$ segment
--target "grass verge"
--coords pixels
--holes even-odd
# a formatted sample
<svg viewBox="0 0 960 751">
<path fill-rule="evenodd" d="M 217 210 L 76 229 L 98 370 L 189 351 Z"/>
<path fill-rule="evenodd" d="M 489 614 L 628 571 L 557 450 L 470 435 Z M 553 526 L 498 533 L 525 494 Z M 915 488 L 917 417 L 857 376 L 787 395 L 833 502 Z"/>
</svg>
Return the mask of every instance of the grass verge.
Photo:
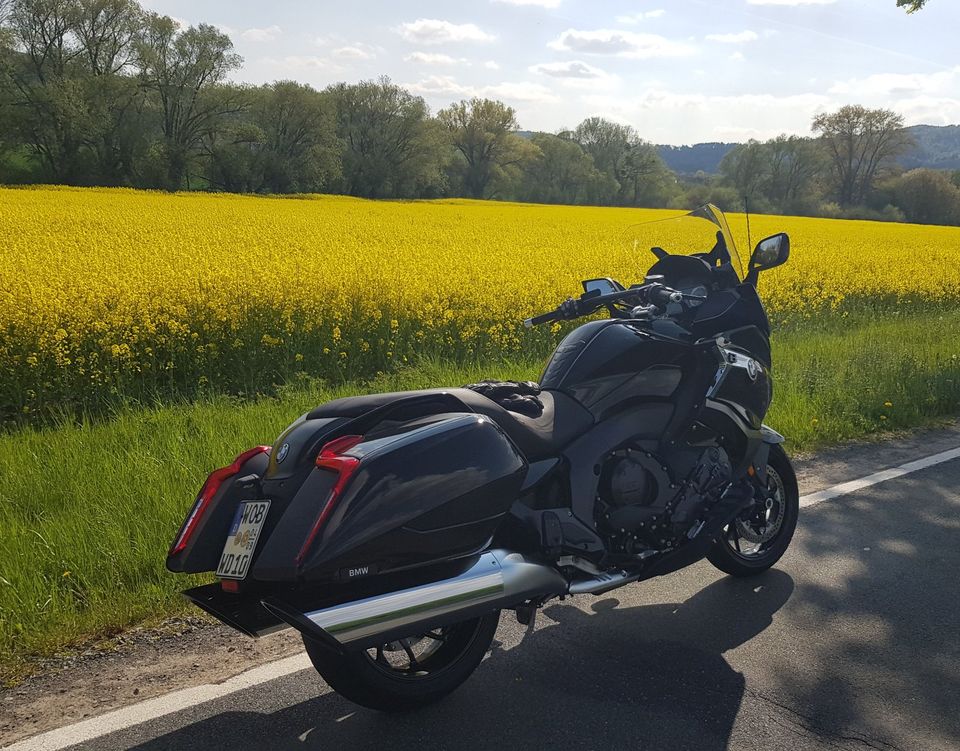
<svg viewBox="0 0 960 751">
<path fill-rule="evenodd" d="M 192 582 L 166 573 L 163 563 L 167 547 L 205 474 L 255 443 L 270 442 L 297 415 L 326 400 L 350 393 L 461 384 L 484 377 L 537 378 L 541 362 L 522 362 L 448 365 L 427 361 L 414 368 L 368 382 L 333 388 L 315 385 L 286 390 L 278 398 L 244 403 L 219 398 L 196 404 L 123 410 L 104 422 L 65 425 L 54 429 L 26 429 L 0 436 L 0 672 L 8 680 L 28 670 L 30 655 L 47 655 L 95 635 L 106 635 L 142 620 L 175 613 L 185 607 L 176 594 Z M 776 393 L 769 423 L 788 436 L 790 449 L 807 451 L 846 439 L 925 425 L 960 411 L 960 314 L 916 315 L 877 321 L 848 319 L 781 333 L 774 342 Z"/>
</svg>

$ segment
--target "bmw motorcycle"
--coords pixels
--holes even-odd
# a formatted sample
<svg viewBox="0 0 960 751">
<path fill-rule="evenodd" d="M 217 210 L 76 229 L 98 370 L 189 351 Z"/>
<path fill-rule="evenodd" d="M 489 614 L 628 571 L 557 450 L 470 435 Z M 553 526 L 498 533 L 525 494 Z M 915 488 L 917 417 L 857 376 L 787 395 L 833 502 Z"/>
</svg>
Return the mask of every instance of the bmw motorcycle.
<svg viewBox="0 0 960 751">
<path fill-rule="evenodd" d="M 743 270 L 724 215 L 710 204 L 680 218 L 640 225 L 627 233 L 635 245 L 651 249 L 655 260 L 643 281 L 628 288 L 607 277 L 583 281 L 583 294 L 525 322 L 528 326 L 590 318 L 562 339 L 537 383 L 498 383 L 343 398 L 328 402 L 295 420 L 271 446 L 254 447 L 208 476 L 168 552 L 167 567 L 175 573 L 214 572 L 217 581 L 185 591 L 187 599 L 245 635 L 258 636 L 289 626 L 299 630 L 312 663 L 331 687 L 355 703 L 386 711 L 409 710 L 436 701 L 460 686 L 485 657 L 504 609 L 528 625 L 547 600 L 598 594 L 686 567 L 704 558 L 733 576 L 749 576 L 767 570 L 785 553 L 797 523 L 799 503 L 796 479 L 778 433 L 762 423 L 772 399 L 770 327 L 757 291 L 758 274 L 789 259 L 789 238 L 783 233 L 761 241 Z"/>
</svg>

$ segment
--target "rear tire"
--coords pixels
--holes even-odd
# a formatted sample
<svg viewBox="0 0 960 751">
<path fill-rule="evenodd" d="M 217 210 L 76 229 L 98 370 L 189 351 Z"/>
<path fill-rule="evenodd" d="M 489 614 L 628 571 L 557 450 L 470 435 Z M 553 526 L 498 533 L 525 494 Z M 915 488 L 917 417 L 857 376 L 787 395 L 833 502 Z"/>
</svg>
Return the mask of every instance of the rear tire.
<svg viewBox="0 0 960 751">
<path fill-rule="evenodd" d="M 799 516 L 799 493 L 795 474 L 789 459 L 781 446 L 777 444 L 771 447 L 768 460 L 768 496 L 772 504 L 764 507 L 758 505 L 750 509 L 727 527 L 706 557 L 715 567 L 733 576 L 740 577 L 754 576 L 771 568 L 785 553 L 792 539 Z M 747 549 L 747 543 L 752 543 L 752 549 Z"/>
<path fill-rule="evenodd" d="M 317 671 L 332 688 L 350 701 L 372 709 L 387 712 L 404 712 L 426 706 L 443 698 L 460 686 L 480 664 L 494 637 L 500 614 L 499 610 L 486 615 L 416 636 L 344 655 L 335 652 L 304 635 L 304 643 L 307 653 Z M 391 659 L 394 654 L 400 656 L 400 660 Z"/>
</svg>

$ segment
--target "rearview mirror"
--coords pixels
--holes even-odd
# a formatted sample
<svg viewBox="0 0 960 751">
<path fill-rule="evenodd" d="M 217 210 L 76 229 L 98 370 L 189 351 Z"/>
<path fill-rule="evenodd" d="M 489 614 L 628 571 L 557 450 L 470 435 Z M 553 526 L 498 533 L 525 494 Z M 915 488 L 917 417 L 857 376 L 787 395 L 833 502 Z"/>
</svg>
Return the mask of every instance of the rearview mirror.
<svg viewBox="0 0 960 751">
<path fill-rule="evenodd" d="M 582 283 L 585 295 L 601 295 L 610 294 L 618 291 L 622 291 L 623 287 L 615 281 L 609 278 L 598 278 L 596 279 L 584 280 Z"/>
<path fill-rule="evenodd" d="M 759 272 L 773 268 L 783 264 L 789 259 L 790 241 L 787 233 L 780 233 L 759 241 L 750 259 L 746 282 L 755 284 Z"/>
</svg>

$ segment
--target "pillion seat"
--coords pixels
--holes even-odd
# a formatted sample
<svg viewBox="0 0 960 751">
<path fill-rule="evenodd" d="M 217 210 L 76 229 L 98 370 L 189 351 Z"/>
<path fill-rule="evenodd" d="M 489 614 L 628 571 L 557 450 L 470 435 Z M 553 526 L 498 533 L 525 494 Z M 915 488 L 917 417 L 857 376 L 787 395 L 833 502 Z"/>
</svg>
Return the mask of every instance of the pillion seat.
<svg viewBox="0 0 960 751">
<path fill-rule="evenodd" d="M 534 417 L 507 410 L 491 399 L 468 388 L 450 388 L 375 394 L 336 399 L 319 406 L 307 415 L 308 419 L 341 417 L 353 418 L 406 397 L 434 395 L 446 397 L 448 405 L 450 396 L 462 403 L 465 411 L 484 415 L 492 419 L 517 446 L 530 462 L 558 454 L 563 448 L 594 424 L 593 416 L 574 399 L 558 391 L 541 391 L 538 397 L 543 406 L 541 415 Z"/>
</svg>

